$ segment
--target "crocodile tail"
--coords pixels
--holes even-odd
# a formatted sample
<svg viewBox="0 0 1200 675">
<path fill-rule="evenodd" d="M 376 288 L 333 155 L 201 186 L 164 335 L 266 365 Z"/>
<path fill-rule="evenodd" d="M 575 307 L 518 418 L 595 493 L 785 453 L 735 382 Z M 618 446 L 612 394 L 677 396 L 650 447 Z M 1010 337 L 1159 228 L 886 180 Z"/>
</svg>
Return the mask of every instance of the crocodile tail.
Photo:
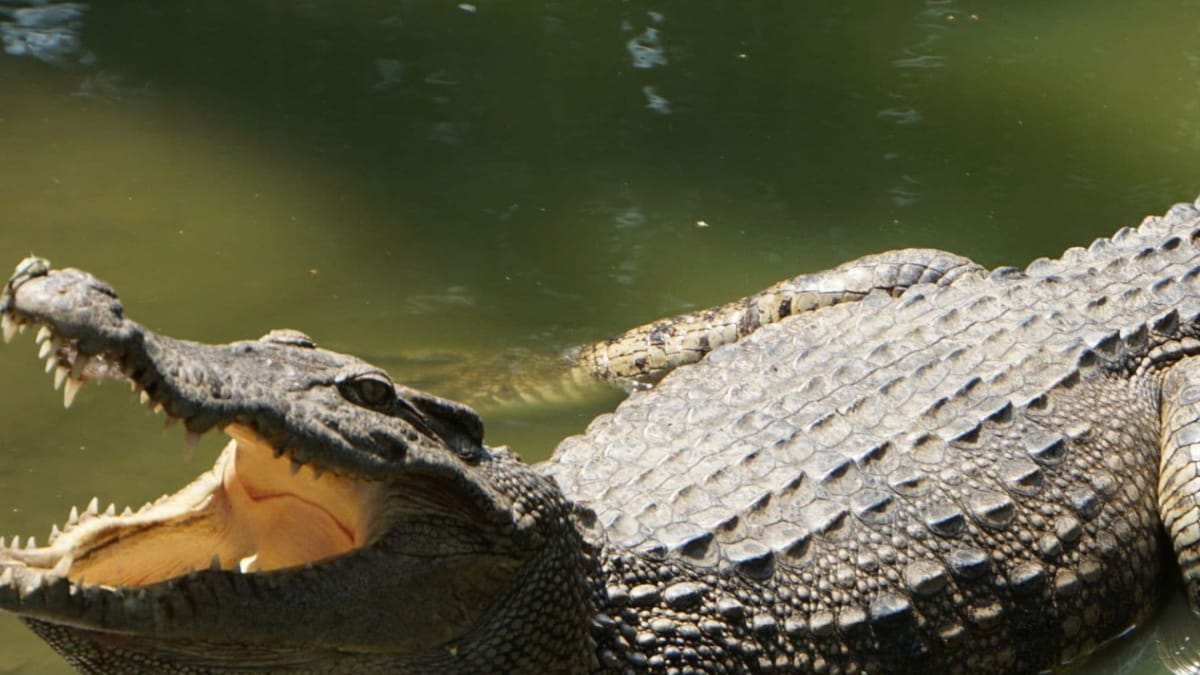
<svg viewBox="0 0 1200 675">
<path fill-rule="evenodd" d="M 793 316 L 848 302 L 857 302 L 871 293 L 883 292 L 895 296 L 917 284 L 947 285 L 964 276 L 985 273 L 983 268 L 965 257 L 935 249 L 903 249 L 865 256 L 825 271 L 802 275 L 779 282 L 759 292 L 717 307 L 688 313 L 638 326 L 610 339 L 583 346 L 569 355 L 579 366 L 600 379 L 637 387 L 652 385 L 673 369 L 697 361 L 717 347 L 737 341 L 763 326 Z"/>
</svg>

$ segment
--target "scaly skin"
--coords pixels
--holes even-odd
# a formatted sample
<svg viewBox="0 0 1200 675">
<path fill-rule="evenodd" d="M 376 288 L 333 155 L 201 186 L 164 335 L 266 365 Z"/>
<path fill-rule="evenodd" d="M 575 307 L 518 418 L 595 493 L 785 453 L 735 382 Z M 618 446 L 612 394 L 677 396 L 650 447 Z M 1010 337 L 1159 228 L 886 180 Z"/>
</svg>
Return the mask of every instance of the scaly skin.
<svg viewBox="0 0 1200 675">
<path fill-rule="evenodd" d="M 277 672 L 624 672 L 1033 673 L 1078 660 L 1152 611 L 1159 574 L 1159 531 L 1170 533 L 1195 605 L 1200 584 L 1200 518 L 1195 503 L 1200 411 L 1198 319 L 1200 315 L 1200 210 L 1181 204 L 1164 215 L 1056 259 L 986 273 L 949 253 L 895 251 L 814 277 L 837 302 L 785 317 L 674 371 L 560 445 L 551 461 L 530 467 L 482 443 L 482 427 L 470 409 L 401 387 L 358 359 L 317 349 L 298 333 L 274 333 L 259 341 L 210 346 L 159 337 L 125 318 L 113 291 L 85 273 L 25 260 L 0 303 L 6 321 L 49 325 L 53 358 L 69 380 L 125 376 L 195 432 L 217 426 L 236 439 L 207 477 L 138 515 L 86 515 L 46 548 L 0 550 L 0 607 L 20 615 L 83 672 L 219 672 L 248 667 Z M 313 537 L 332 542 L 311 559 L 266 536 L 247 547 L 213 540 L 218 569 L 161 573 L 147 582 L 109 573 L 99 559 L 106 531 L 125 533 L 108 558 L 137 568 L 171 524 L 210 542 L 182 519 L 204 494 L 219 502 L 239 487 L 292 491 L 342 526 L 314 529 Z M 874 291 L 863 285 L 863 268 L 950 259 L 929 278 L 884 275 Z M 248 527 L 266 506 L 236 506 L 233 525 Z M 634 352 L 650 332 L 634 330 Z M 335 475 L 311 478 L 309 466 Z M 289 483 L 287 460 L 300 470 Z"/>
</svg>

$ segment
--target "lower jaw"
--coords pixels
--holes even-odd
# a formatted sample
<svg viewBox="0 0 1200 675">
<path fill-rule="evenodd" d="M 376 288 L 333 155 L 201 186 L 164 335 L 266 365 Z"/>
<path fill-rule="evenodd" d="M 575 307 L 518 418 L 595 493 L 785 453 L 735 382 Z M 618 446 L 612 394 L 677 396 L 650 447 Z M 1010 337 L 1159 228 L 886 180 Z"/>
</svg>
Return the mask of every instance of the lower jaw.
<svg viewBox="0 0 1200 675">
<path fill-rule="evenodd" d="M 89 587 L 131 590 L 187 575 L 197 570 L 260 572 L 300 566 L 347 553 L 366 544 L 368 520 L 375 507 L 377 487 L 330 475 L 318 477 L 307 467 L 292 471 L 286 458 L 276 458 L 271 448 L 245 428 L 229 430 L 233 437 L 214 465 L 183 489 L 135 512 L 97 514 L 93 509 L 69 520 L 60 534 L 56 529 L 48 546 L 38 548 L 0 548 L 0 606 L 4 606 L 5 580 L 10 582 L 19 599 L 34 587 L 52 584 L 62 577 L 70 583 L 71 595 Z"/>
</svg>

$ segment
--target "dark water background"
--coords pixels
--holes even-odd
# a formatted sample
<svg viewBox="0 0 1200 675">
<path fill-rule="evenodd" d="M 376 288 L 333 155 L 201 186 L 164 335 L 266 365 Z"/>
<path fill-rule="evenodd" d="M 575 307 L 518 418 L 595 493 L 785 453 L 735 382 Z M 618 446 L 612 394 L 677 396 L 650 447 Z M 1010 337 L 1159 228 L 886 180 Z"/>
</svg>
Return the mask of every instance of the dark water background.
<svg viewBox="0 0 1200 675">
<path fill-rule="evenodd" d="M 31 252 L 102 275 L 121 292 L 130 315 L 170 335 L 213 341 L 254 337 L 281 325 L 303 329 L 327 347 L 360 354 L 438 393 L 473 400 L 472 382 L 508 377 L 526 354 L 548 354 L 656 317 L 732 299 L 779 279 L 888 247 L 933 246 L 961 252 L 987 265 L 1017 264 L 1083 243 L 1200 193 L 1200 2 L 882 1 L 853 3 L 684 1 L 434 2 L 123 1 L 49 5 L 0 0 L 0 248 L 5 268 Z M 64 413 L 26 338 L 0 354 L 0 533 L 42 533 L 94 494 L 136 506 L 205 468 L 221 442 L 211 437 L 190 465 L 180 461 L 181 431 L 166 437 L 121 387 L 88 387 Z M 579 401 L 485 408 L 490 443 L 509 443 L 533 461 L 618 399 L 604 392 Z M 1199 633 L 1172 585 L 1164 590 L 1175 604 L 1080 670 L 1105 673 L 1162 673 L 1175 645 Z M 12 619 L 0 621 L 0 673 L 63 673 L 66 668 Z"/>
</svg>

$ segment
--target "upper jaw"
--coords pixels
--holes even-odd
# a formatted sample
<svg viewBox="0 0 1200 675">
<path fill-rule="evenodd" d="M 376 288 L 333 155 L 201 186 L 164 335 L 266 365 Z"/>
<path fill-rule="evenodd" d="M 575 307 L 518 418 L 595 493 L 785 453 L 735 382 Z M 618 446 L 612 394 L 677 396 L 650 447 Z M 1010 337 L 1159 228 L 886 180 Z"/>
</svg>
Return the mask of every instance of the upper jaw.
<svg viewBox="0 0 1200 675">
<path fill-rule="evenodd" d="M 107 379 L 127 381 L 145 405 L 183 424 L 188 433 L 187 446 L 193 448 L 199 435 L 234 423 L 251 429 L 276 450 L 301 466 L 378 481 L 425 461 L 440 463 L 446 442 L 414 426 L 415 418 L 398 418 L 355 406 L 339 395 L 339 383 L 359 372 L 377 372 L 372 366 L 352 357 L 319 349 L 308 338 L 294 331 L 273 331 L 262 339 L 215 345 L 173 339 L 148 330 L 124 316 L 124 308 L 111 287 L 87 272 L 74 269 L 52 270 L 44 259 L 26 258 L 0 294 L 0 322 L 6 342 L 29 326 L 36 326 L 39 351 L 58 386 L 64 387 L 64 403 L 68 408 L 85 381 Z"/>
</svg>

